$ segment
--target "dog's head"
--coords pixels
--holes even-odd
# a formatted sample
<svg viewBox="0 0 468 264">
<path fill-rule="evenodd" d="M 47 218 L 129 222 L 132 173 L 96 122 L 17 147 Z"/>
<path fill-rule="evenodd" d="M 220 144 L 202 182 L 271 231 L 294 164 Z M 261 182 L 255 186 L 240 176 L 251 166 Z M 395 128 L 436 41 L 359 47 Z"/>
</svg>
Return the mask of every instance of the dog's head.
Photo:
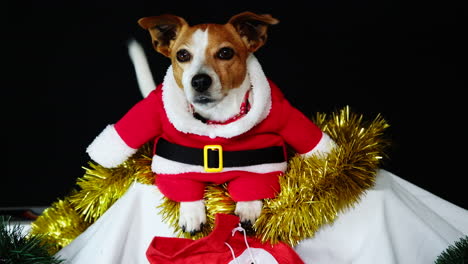
<svg viewBox="0 0 468 264">
<path fill-rule="evenodd" d="M 174 77 L 179 87 L 183 89 L 189 102 L 193 105 L 206 108 L 219 104 L 231 91 L 246 85 L 247 67 L 246 61 L 250 53 L 255 52 L 266 42 L 268 25 L 278 24 L 278 20 L 266 14 L 261 15 L 250 12 L 244 12 L 234 16 L 225 24 L 202 24 L 191 26 L 182 18 L 177 16 L 168 14 L 157 16 L 141 18 L 138 22 L 140 26 L 149 31 L 155 50 L 171 59 Z"/>
</svg>

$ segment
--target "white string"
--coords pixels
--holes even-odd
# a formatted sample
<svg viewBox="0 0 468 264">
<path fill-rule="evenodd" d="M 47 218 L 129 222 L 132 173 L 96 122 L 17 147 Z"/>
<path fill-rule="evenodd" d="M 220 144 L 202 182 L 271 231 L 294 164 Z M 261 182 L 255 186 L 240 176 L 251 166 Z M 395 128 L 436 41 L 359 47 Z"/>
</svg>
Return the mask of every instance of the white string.
<svg viewBox="0 0 468 264">
<path fill-rule="evenodd" d="M 244 241 L 247 247 L 247 249 L 249 253 L 251 260 L 253 264 L 257 264 L 250 249 L 250 247 L 247 240 L 247 237 L 245 229 L 241 227 L 241 225 L 239 222 L 239 226 L 233 229 L 232 232 L 232 236 L 234 236 L 235 232 L 240 231 L 238 232 L 243 232 L 244 236 Z"/>
<path fill-rule="evenodd" d="M 239 264 L 239 263 L 236 257 L 235 258 L 235 254 L 233 249 L 226 241 L 225 243 L 229 248 L 233 257 L 233 260 L 235 260 L 237 264 Z"/>
</svg>

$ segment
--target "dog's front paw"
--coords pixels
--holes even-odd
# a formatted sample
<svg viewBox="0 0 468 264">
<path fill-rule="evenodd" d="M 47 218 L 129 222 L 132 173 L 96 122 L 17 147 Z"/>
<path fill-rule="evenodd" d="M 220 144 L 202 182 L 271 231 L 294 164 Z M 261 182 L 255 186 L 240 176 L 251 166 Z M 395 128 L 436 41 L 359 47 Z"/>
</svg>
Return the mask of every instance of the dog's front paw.
<svg viewBox="0 0 468 264">
<path fill-rule="evenodd" d="M 245 223 L 248 224 L 253 225 L 259 216 L 260 216 L 263 204 L 261 200 L 255 200 L 253 201 L 249 201 L 237 202 L 236 205 L 235 214 L 239 216 L 240 218 L 241 223 Z"/>
<path fill-rule="evenodd" d="M 181 202 L 179 212 L 180 212 L 179 221 L 179 225 L 184 232 L 190 232 L 192 235 L 201 230 L 202 226 L 206 223 L 206 217 L 205 204 L 203 200 L 188 202 Z"/>
</svg>

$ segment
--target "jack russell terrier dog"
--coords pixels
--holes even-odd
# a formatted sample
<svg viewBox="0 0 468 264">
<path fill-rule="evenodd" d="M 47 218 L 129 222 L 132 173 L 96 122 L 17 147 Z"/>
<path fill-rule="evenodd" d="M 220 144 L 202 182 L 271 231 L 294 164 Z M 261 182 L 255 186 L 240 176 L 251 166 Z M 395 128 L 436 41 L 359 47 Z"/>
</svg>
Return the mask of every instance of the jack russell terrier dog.
<svg viewBox="0 0 468 264">
<path fill-rule="evenodd" d="M 286 145 L 292 147 L 297 153 L 307 156 L 319 153 L 325 155 L 334 147 L 334 141 L 297 109 L 290 105 L 276 85 L 266 77 L 253 53 L 266 43 L 268 26 L 277 24 L 278 20 L 269 15 L 244 12 L 234 16 L 225 24 L 202 24 L 190 26 L 183 18 L 169 14 L 141 18 L 138 22 L 140 26 L 149 31 L 154 49 L 171 59 L 171 64 L 162 83 L 133 107 L 117 122 L 106 127 L 87 148 L 87 152 L 94 161 L 105 167 L 116 167 L 130 157 L 145 143 L 154 140 L 154 154 L 151 167 L 156 176 L 155 185 L 169 199 L 180 202 L 180 213 L 179 224 L 184 232 L 198 232 L 206 221 L 204 190 L 207 183 L 227 184 L 227 190 L 236 204 L 235 212 L 244 224 L 253 224 L 260 215 L 263 206 L 262 199 L 273 198 L 280 192 L 279 178 L 286 171 L 287 165 Z"/>
</svg>

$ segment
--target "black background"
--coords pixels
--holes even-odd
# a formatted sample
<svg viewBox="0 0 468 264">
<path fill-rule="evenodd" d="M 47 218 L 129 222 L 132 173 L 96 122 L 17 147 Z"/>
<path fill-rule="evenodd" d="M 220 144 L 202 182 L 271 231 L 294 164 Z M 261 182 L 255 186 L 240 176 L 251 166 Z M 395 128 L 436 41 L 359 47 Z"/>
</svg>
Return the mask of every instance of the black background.
<svg viewBox="0 0 468 264">
<path fill-rule="evenodd" d="M 136 24 L 140 17 L 171 13 L 184 17 L 191 24 L 206 22 L 224 23 L 233 15 L 246 10 L 271 14 L 281 22 L 270 28 L 268 42 L 256 54 L 267 75 L 278 84 L 292 104 L 309 116 L 317 112 L 330 112 L 347 105 L 370 120 L 379 112 L 391 124 L 386 135 L 393 141 L 383 168 L 461 207 L 468 208 L 466 193 L 467 136 L 466 73 L 464 52 L 467 46 L 462 41 L 468 30 L 461 25 L 465 10 L 457 4 L 446 1 L 430 2 L 360 0 L 356 1 L 263 2 L 253 1 L 129 1 L 125 2 L 83 1 L 56 3 L 46 1 L 7 3 L 2 41 L 3 116 L 2 131 L 8 149 L 4 152 L 0 180 L 0 207 L 19 206 L 46 206 L 69 193 L 89 160 L 85 149 L 107 124 L 114 123 L 141 98 L 132 65 L 127 52 L 127 41 L 133 37 L 144 46 L 156 81 L 161 82 L 170 61 L 152 50 L 148 33 Z"/>
</svg>

